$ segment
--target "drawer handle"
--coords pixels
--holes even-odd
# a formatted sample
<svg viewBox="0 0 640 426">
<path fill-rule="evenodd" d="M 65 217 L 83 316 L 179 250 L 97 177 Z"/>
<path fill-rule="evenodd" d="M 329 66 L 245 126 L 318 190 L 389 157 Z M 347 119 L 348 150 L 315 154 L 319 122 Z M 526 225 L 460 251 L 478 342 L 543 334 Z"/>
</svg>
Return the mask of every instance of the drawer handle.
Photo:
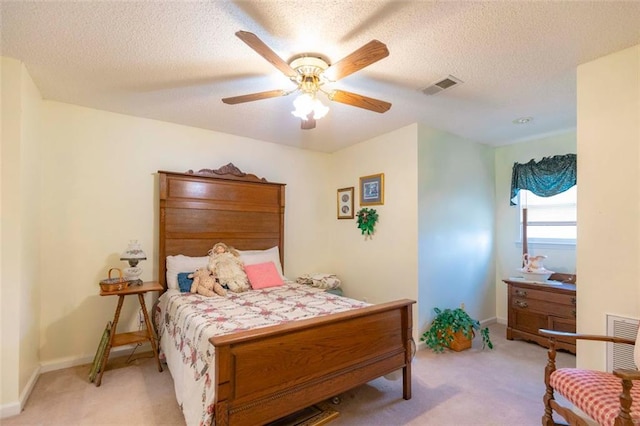
<svg viewBox="0 0 640 426">
<path fill-rule="evenodd" d="M 519 301 L 515 301 L 516 305 L 519 307 L 524 308 L 528 307 L 528 306 L 527 302 L 521 301 L 517 300 Z"/>
<path fill-rule="evenodd" d="M 515 292 L 516 295 L 521 297 L 525 297 L 527 296 L 527 292 L 522 290 L 517 289 Z"/>
<path fill-rule="evenodd" d="M 572 297 L 571 300 L 572 304 L 575 305 L 576 305 L 577 302 L 576 297 Z"/>
</svg>

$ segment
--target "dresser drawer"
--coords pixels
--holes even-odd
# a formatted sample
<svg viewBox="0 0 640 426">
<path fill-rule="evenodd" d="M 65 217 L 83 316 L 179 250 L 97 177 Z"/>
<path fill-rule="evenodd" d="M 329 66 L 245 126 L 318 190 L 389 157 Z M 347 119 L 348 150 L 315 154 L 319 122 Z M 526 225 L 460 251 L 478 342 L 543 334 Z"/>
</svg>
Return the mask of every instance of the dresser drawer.
<svg viewBox="0 0 640 426">
<path fill-rule="evenodd" d="M 540 313 L 520 309 L 518 310 L 513 310 L 512 315 L 513 324 L 511 326 L 515 329 L 534 335 L 538 335 L 539 329 L 548 329 L 565 332 L 576 333 L 576 324 L 575 320 L 550 316 Z M 565 342 L 575 344 L 575 338 L 566 338 L 558 337 L 557 341 Z"/>
<path fill-rule="evenodd" d="M 576 311 L 574 306 L 572 305 L 561 304 L 548 301 L 518 297 L 512 297 L 510 309 L 529 311 L 564 318 L 575 318 Z"/>
<path fill-rule="evenodd" d="M 550 302 L 562 305 L 572 306 L 576 306 L 576 298 L 575 294 L 568 294 L 551 292 L 549 291 L 511 286 L 510 291 L 511 297 L 524 300 L 533 300 L 543 302 Z"/>
<path fill-rule="evenodd" d="M 576 323 L 575 318 L 573 319 L 560 318 L 552 316 L 549 316 L 547 329 L 559 331 L 563 332 L 576 333 Z M 571 339 L 569 340 L 575 342 L 575 339 Z"/>
</svg>

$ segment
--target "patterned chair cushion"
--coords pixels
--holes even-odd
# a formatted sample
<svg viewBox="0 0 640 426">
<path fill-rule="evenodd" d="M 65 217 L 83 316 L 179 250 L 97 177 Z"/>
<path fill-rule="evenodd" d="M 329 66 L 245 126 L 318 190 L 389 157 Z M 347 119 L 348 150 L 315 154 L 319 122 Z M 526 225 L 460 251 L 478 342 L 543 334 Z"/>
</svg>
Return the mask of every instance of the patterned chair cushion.
<svg viewBox="0 0 640 426">
<path fill-rule="evenodd" d="M 615 418 L 619 414 L 620 403 L 619 396 L 622 391 L 621 380 L 610 373 L 598 371 L 569 368 L 561 368 L 551 374 L 550 383 L 555 390 L 599 424 L 607 426 L 613 426 Z M 631 394 L 633 401 L 631 408 L 631 414 L 634 424 L 640 424 L 640 381 L 634 381 L 634 385 L 631 390 Z"/>
</svg>

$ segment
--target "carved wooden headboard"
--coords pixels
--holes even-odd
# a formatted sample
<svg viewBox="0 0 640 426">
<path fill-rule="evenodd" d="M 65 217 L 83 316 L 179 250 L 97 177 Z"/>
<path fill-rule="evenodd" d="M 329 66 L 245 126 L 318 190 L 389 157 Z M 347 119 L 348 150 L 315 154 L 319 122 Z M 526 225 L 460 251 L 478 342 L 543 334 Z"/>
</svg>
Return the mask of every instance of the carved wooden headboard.
<svg viewBox="0 0 640 426">
<path fill-rule="evenodd" d="M 159 281 L 166 289 L 166 256 L 181 254 L 189 256 L 205 256 L 215 243 L 222 242 L 241 250 L 252 250 L 267 249 L 275 246 L 279 247 L 281 261 L 284 267 L 284 230 L 285 184 L 271 183 L 254 175 L 244 173 L 230 163 L 216 170 L 206 169 L 195 172 L 191 170 L 185 173 L 159 171 Z"/>
</svg>

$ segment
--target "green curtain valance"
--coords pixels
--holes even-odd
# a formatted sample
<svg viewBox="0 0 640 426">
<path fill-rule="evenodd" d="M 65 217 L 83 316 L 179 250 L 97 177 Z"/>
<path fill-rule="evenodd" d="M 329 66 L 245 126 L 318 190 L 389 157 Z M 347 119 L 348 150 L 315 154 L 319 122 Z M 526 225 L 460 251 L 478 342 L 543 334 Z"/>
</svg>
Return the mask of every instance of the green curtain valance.
<svg viewBox="0 0 640 426">
<path fill-rule="evenodd" d="M 521 189 L 528 190 L 541 197 L 547 197 L 559 194 L 569 189 L 577 183 L 577 158 L 576 154 L 567 154 L 550 157 L 546 157 L 538 162 L 531 160 L 525 164 L 514 163 L 512 175 L 510 201 L 510 205 L 517 205 L 514 201 Z"/>
</svg>

